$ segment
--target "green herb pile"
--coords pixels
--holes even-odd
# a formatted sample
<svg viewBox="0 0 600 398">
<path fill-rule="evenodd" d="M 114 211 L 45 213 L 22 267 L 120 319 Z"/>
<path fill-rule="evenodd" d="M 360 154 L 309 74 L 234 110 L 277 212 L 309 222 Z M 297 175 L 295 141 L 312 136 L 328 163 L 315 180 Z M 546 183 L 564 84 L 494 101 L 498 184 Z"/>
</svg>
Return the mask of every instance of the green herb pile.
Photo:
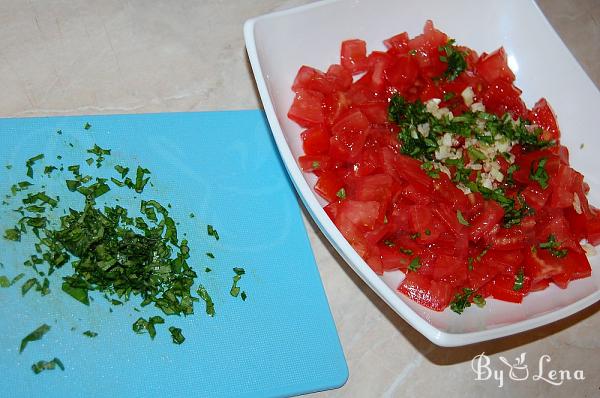
<svg viewBox="0 0 600 398">
<path fill-rule="evenodd" d="M 469 180 L 472 170 L 467 168 L 463 157 L 454 158 L 436 159 L 435 154 L 440 148 L 440 140 L 446 133 L 455 138 L 475 139 L 483 145 L 493 145 L 499 140 L 515 142 L 530 150 L 539 149 L 554 145 L 554 141 L 541 140 L 542 129 L 538 128 L 531 130 L 529 121 L 521 119 L 515 120 L 508 114 L 501 117 L 486 112 L 469 110 L 458 116 L 450 117 L 443 115 L 439 118 L 427 110 L 426 105 L 420 101 L 408 102 L 401 96 L 396 94 L 391 99 L 388 109 L 388 119 L 399 126 L 398 140 L 402 143 L 401 153 L 423 161 L 421 168 L 432 178 L 439 178 L 439 165 L 453 169 L 451 180 L 456 184 L 467 188 L 472 192 L 480 192 L 485 198 L 498 202 L 505 211 L 503 226 L 508 227 L 519 224 L 522 218 L 530 214 L 531 210 L 520 195 L 516 200 L 507 196 L 504 187 L 491 189 L 482 185 L 479 180 L 473 181 Z M 547 186 L 548 177 L 544 167 L 545 159 L 532 172 L 532 178 L 540 183 L 542 187 Z M 485 160 L 486 155 L 473 146 L 466 148 L 470 158 L 479 161 Z M 517 165 L 511 165 L 505 180 L 507 186 L 512 185 L 512 173 L 517 170 Z M 419 133 L 419 126 L 428 125 L 428 134 Z M 507 158 L 511 157 L 509 153 L 502 153 Z"/>
<path fill-rule="evenodd" d="M 26 234 L 33 234 L 35 252 L 22 263 L 37 275 L 23 283 L 21 289 L 23 296 L 33 289 L 43 295 L 50 294 L 52 276 L 57 269 L 69 270 L 59 281 L 62 291 L 85 305 L 90 305 L 90 292 L 97 292 L 112 305 L 120 305 L 134 297 L 138 298 L 142 307 L 152 305 L 164 315 L 190 315 L 194 313 L 194 304 L 201 299 L 209 316 L 215 316 L 215 305 L 207 289 L 202 285 L 197 286 L 196 297 L 192 292 L 198 275 L 188 263 L 190 252 L 187 240 L 181 238 L 175 221 L 169 213 L 170 204 L 164 205 L 155 200 L 139 200 L 139 211 L 130 211 L 115 203 L 120 199 L 112 199 L 113 205 L 99 205 L 97 201 L 114 188 L 130 189 L 141 195 L 150 180 L 151 171 L 138 165 L 134 176 L 130 176 L 130 168 L 120 165 L 113 166 L 116 176 L 94 177 L 83 172 L 80 164 L 65 166 L 46 165 L 43 171 L 48 177 L 58 171 L 68 190 L 80 196 L 80 209 L 69 208 L 59 209 L 61 198 L 43 190 L 35 191 L 36 164 L 45 158 L 43 153 L 26 160 L 26 176 L 30 178 L 12 186 L 3 203 L 9 206 L 14 200 L 21 203 L 13 210 L 21 216 L 14 226 L 4 231 L 4 239 L 20 242 Z M 146 320 L 140 317 L 132 326 L 134 333 L 147 333 L 154 340 L 157 325 L 166 323 L 162 316 L 156 315 Z M 87 165 L 100 169 L 112 150 L 95 145 L 86 151 L 94 156 L 86 160 Z M 56 358 L 48 362 L 42 360 L 31 367 L 35 373 L 60 367 L 64 371 L 63 363 Z M 51 328 L 44 324 L 23 339 L 20 351 L 30 342 L 41 339 Z M 237 297 L 240 292 L 237 283 L 245 272 L 243 268 L 236 268 L 230 295 Z M 174 344 L 182 344 L 185 339 L 181 329 L 172 326 L 168 328 Z M 0 287 L 10 287 L 24 277 L 24 272 L 11 279 L 0 275 Z M 212 225 L 207 225 L 207 234 L 218 241 L 220 235 Z M 82 334 L 92 339 L 99 334 L 88 330 Z M 246 292 L 241 292 L 242 300 L 246 299 Z M 61 217 L 55 214 L 60 210 L 64 211 Z M 214 254 L 206 253 L 209 258 L 215 258 Z M 86 124 L 85 129 L 89 129 L 92 125 Z"/>
</svg>

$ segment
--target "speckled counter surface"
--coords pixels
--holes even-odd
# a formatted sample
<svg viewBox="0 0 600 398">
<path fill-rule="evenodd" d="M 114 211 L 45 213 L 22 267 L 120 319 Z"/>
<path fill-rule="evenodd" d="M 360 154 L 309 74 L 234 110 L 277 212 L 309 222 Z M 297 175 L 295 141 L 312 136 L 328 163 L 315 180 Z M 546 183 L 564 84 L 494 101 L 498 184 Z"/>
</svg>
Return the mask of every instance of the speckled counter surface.
<svg viewBox="0 0 600 398">
<path fill-rule="evenodd" d="M 309 2 L 300 0 L 210 1 L 106 0 L 100 1 L 0 0 L 0 117 L 92 114 L 163 112 L 259 108 L 260 104 L 246 56 L 242 33 L 242 23 L 250 17 Z M 405 397 L 470 396 L 503 397 L 507 396 L 600 397 L 600 317 L 598 304 L 567 319 L 539 329 L 500 340 L 459 348 L 441 348 L 431 344 L 389 309 L 353 272 L 335 252 L 313 223 L 307 219 L 306 225 L 348 362 L 350 377 L 346 385 L 338 390 L 315 394 L 320 397 Z M 600 2 L 596 0 L 539 0 L 538 4 L 594 82 L 600 87 Z M 471 367 L 472 357 L 483 352 L 489 354 L 491 368 L 508 370 L 500 361 L 501 355 L 511 362 L 525 352 L 531 375 L 526 381 L 513 381 L 506 373 L 501 388 L 497 380 L 476 380 Z M 539 371 L 538 361 L 546 353 L 552 359 L 544 364 L 544 374 L 551 369 L 582 370 L 585 380 L 566 380 L 560 387 L 531 377 Z"/>
</svg>

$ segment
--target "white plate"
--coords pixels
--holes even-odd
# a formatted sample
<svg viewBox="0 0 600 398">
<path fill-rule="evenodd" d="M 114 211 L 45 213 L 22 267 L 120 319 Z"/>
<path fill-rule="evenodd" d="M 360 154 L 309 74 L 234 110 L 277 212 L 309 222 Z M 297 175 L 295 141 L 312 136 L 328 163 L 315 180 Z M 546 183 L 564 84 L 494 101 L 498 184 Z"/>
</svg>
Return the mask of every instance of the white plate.
<svg viewBox="0 0 600 398">
<path fill-rule="evenodd" d="M 405 320 L 434 343 L 443 346 L 459 346 L 509 335 L 544 325 L 572 314 L 600 300 L 600 256 L 591 257 L 593 273 L 591 278 L 572 282 L 565 291 L 554 286 L 526 297 L 521 305 L 490 299 L 484 309 L 472 308 L 459 315 L 447 309 L 443 312 L 431 311 L 398 294 L 395 289 L 402 278 L 401 272 L 389 273 L 380 277 L 373 272 L 348 243 L 322 209 L 324 202 L 313 190 L 315 176 L 300 172 L 296 159 L 302 154 L 301 129 L 286 116 L 293 99 L 291 87 L 298 68 L 304 64 L 324 70 L 332 63 L 339 63 L 340 42 L 351 37 L 367 40 L 368 51 L 384 49 L 383 40 L 405 30 L 411 37 L 420 33 L 426 20 L 431 18 L 437 27 L 455 39 L 479 52 L 490 52 L 503 45 L 507 52 L 510 65 L 517 77 L 516 83 L 523 91 L 523 98 L 530 107 L 541 97 L 546 97 L 556 112 L 563 136 L 563 143 L 570 148 L 573 167 L 582 172 L 591 188 L 589 199 L 592 204 L 600 205 L 600 159 L 595 153 L 600 146 L 600 136 L 597 132 L 597 119 L 600 108 L 600 93 L 567 49 L 533 1 L 514 0 L 496 1 L 466 0 L 456 1 L 344 0 L 321 2 L 263 16 L 247 21 L 244 28 L 247 49 L 262 101 L 277 145 L 286 167 L 307 209 L 330 242 L 361 278 Z"/>
</svg>

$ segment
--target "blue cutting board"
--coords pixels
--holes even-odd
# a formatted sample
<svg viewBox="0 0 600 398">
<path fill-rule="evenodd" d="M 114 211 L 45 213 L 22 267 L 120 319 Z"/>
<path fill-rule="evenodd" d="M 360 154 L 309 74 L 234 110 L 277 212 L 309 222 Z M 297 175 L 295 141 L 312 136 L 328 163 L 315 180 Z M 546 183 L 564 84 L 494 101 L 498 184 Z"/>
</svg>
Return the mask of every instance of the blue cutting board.
<svg viewBox="0 0 600 398">
<path fill-rule="evenodd" d="M 19 286 L 34 273 L 21 264 L 33 251 L 27 240 L 17 243 L 0 238 L 0 275 L 11 277 L 22 271 L 28 275 L 13 287 L 0 289 L 0 397 L 253 397 L 288 396 L 339 387 L 347 380 L 348 370 L 301 217 L 299 205 L 271 138 L 264 115 L 261 111 L 216 112 L 9 119 L 0 120 L 0 186 L 3 200 L 13 184 L 26 179 L 25 160 L 42 152 L 46 157 L 33 166 L 35 183 L 49 193 L 59 194 L 62 203 L 81 209 L 81 196 L 64 188 L 68 165 L 78 163 L 86 172 L 117 176 L 113 165 L 127 165 L 134 171 L 138 164 L 151 170 L 151 184 L 133 201 L 133 190 L 115 188 L 97 200 L 99 204 L 120 198 L 120 205 L 135 211 L 140 199 L 152 199 L 171 204 L 170 214 L 179 224 L 179 235 L 186 233 L 192 255 L 189 261 L 215 301 L 216 315 L 212 318 L 206 315 L 202 300 L 195 307 L 195 314 L 187 317 L 165 316 L 166 324 L 157 326 L 157 338 L 135 334 L 130 327 L 139 316 L 163 315 L 151 306 L 141 308 L 137 297 L 110 312 L 111 305 L 98 294 L 91 295 L 94 300 L 88 308 L 61 291 L 59 275 L 51 275 L 50 294 L 44 297 L 32 290 L 22 298 Z M 21 215 L 11 211 L 19 201 L 13 197 L 0 207 L 0 229 L 10 228 Z M 93 144 L 112 149 L 100 169 L 84 163 Z M 21 339 L 45 322 L 52 327 L 42 340 L 33 342 L 19 355 Z M 66 367 L 35 375 L 30 368 L 33 363 L 58 357 Z M 248 294 L 246 301 L 230 296 L 234 266 L 246 271 L 237 285 Z M 186 340 L 181 346 L 172 343 L 168 326 L 181 327 Z M 65 167 L 48 177 L 43 174 L 45 164 Z M 207 223 L 215 227 L 220 240 L 207 235 Z M 88 329 L 99 334 L 93 339 L 81 334 Z"/>
</svg>

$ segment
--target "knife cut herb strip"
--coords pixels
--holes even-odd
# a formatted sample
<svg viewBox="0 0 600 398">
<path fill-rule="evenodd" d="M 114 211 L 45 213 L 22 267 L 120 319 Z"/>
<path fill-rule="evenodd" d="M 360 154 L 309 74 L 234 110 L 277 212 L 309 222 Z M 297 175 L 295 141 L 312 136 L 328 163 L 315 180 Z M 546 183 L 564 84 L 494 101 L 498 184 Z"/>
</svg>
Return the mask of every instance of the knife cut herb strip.
<svg viewBox="0 0 600 398">
<path fill-rule="evenodd" d="M 82 333 L 82 334 L 88 337 L 93 338 L 98 336 L 98 334 L 99 333 L 88 330 Z"/>
<path fill-rule="evenodd" d="M 35 374 L 38 374 L 46 370 L 53 370 L 57 367 L 64 372 L 65 368 L 61 360 L 55 357 L 55 358 L 50 361 L 47 361 L 41 360 L 32 365 L 32 369 Z"/>
<path fill-rule="evenodd" d="M 30 342 L 41 340 L 42 338 L 51 328 L 48 324 L 43 324 L 29 334 L 24 338 L 22 339 L 21 344 L 19 349 L 19 353 L 23 352 L 23 351 Z"/>
<path fill-rule="evenodd" d="M 207 224 L 207 231 L 208 235 L 213 237 L 217 240 L 219 240 L 219 235 L 215 228 L 213 226 L 209 224 L 208 226 Z"/>
<path fill-rule="evenodd" d="M 149 320 L 145 320 L 144 318 L 140 317 L 132 326 L 133 331 L 139 334 L 148 333 L 151 339 L 155 339 L 156 333 L 155 324 L 164 324 L 165 322 L 163 318 L 159 316 L 154 316 L 149 318 Z"/>
<path fill-rule="evenodd" d="M 26 161 L 26 170 L 27 168 L 26 174 L 29 178 L 33 178 L 33 166 L 37 161 L 42 159 L 44 158 L 44 154 L 39 154 L 31 158 Z"/>
<path fill-rule="evenodd" d="M 173 343 L 180 345 L 181 344 L 185 341 L 185 338 L 182 333 L 182 329 L 171 326 L 168 330 L 170 331 L 172 338 Z"/>
<path fill-rule="evenodd" d="M 236 297 L 240 294 L 240 289 L 237 285 L 237 284 L 241 278 L 241 276 L 245 274 L 245 270 L 243 268 L 239 268 L 235 267 L 237 268 L 233 268 L 233 270 L 235 274 L 233 277 L 233 283 L 230 292 L 231 296 Z"/>
<path fill-rule="evenodd" d="M 205 301 L 206 305 L 206 312 L 209 316 L 214 317 L 215 313 L 214 304 L 211 297 L 208 293 L 206 289 L 203 285 L 200 285 L 197 291 L 198 294 L 201 299 Z"/>
</svg>

